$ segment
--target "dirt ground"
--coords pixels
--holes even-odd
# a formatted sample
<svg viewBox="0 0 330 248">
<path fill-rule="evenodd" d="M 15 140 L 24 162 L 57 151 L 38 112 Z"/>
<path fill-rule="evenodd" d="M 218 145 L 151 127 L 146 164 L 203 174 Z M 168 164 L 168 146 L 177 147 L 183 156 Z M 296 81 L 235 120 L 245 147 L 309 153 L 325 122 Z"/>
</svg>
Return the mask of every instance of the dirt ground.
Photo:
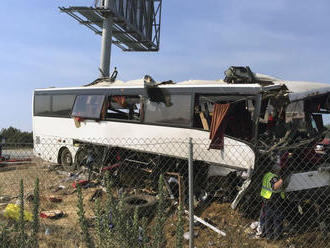
<svg viewBox="0 0 330 248">
<path fill-rule="evenodd" d="M 33 192 L 36 177 L 40 179 L 40 189 L 41 211 L 50 210 L 61 210 L 65 212 L 65 216 L 55 220 L 40 218 L 41 228 L 40 237 L 40 247 L 84 247 L 81 243 L 80 232 L 80 228 L 78 224 L 77 207 L 77 195 L 72 185 L 73 181 L 68 179 L 67 172 L 60 170 L 53 170 L 53 166 L 35 160 L 32 164 L 14 165 L 0 168 L 0 195 L 8 195 L 13 197 L 17 197 L 19 193 L 19 183 L 20 179 L 24 180 L 25 197 Z M 293 237 L 285 239 L 277 243 L 268 241 L 264 239 L 253 239 L 253 232 L 249 227 L 254 220 L 249 220 L 242 217 L 238 212 L 231 209 L 229 203 L 221 203 L 213 202 L 196 214 L 201 218 L 206 219 L 218 228 L 228 234 L 224 237 L 219 235 L 210 229 L 200 225 L 196 225 L 195 230 L 197 234 L 195 241 L 195 247 L 264 247 L 268 248 L 285 247 L 306 247 L 307 244 L 315 243 L 316 235 L 312 233 L 307 234 L 302 238 Z M 175 247 L 176 219 L 176 211 L 174 207 L 174 211 L 170 211 L 167 219 L 165 228 L 167 240 L 167 247 Z M 97 188 L 95 187 L 83 189 L 85 209 L 87 218 L 91 218 L 94 216 L 93 211 L 94 204 L 89 200 Z M 48 199 L 52 195 L 62 198 L 62 202 L 54 203 Z M 32 207 L 32 203 L 26 200 L 26 209 L 31 211 Z M 185 232 L 188 232 L 188 219 L 185 217 Z M 315 247 L 325 247 L 329 244 L 324 244 L 317 243 Z M 53 191 L 60 185 L 66 187 L 55 192 Z M 188 247 L 188 241 L 185 239 L 185 247 Z M 15 203 L 18 198 L 14 198 L 11 202 Z M 0 210 L 3 210 L 5 206 L 2 206 Z"/>
</svg>

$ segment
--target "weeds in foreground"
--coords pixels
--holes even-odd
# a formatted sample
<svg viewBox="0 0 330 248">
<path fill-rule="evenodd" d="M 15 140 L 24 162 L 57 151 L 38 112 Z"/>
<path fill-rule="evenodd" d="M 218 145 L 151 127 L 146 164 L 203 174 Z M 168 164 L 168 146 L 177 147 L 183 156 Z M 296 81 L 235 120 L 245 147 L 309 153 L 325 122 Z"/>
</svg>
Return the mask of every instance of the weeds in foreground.
<svg viewBox="0 0 330 248">
<path fill-rule="evenodd" d="M 39 225 L 40 225 L 39 220 L 39 209 L 40 205 L 39 188 L 39 180 L 37 177 L 35 184 L 34 192 L 33 205 L 33 221 L 32 225 L 31 242 L 31 246 L 34 248 L 35 248 L 39 247 L 38 243 L 38 239 Z"/>
<path fill-rule="evenodd" d="M 28 223 L 28 220 L 31 220 L 28 213 L 24 211 L 24 187 L 23 180 L 20 180 L 19 199 L 19 208 L 18 213 L 13 212 L 11 215 L 12 219 L 8 219 L 8 223 L 0 225 L 0 248 L 8 248 L 17 247 L 26 248 L 38 248 L 39 216 L 39 207 L 40 203 L 39 192 L 39 180 L 37 177 L 35 184 L 34 194 L 33 209 L 33 214 L 32 223 Z M 13 217 L 18 214 L 18 218 Z"/>
<path fill-rule="evenodd" d="M 94 212 L 96 217 L 95 219 L 96 233 L 92 235 L 89 230 L 88 220 L 86 219 L 83 201 L 82 189 L 78 186 L 77 191 L 78 199 L 77 204 L 78 210 L 79 222 L 82 232 L 82 238 L 85 246 L 89 248 L 98 247 L 130 247 L 145 248 L 149 247 L 162 248 L 166 246 L 166 240 L 164 230 L 165 220 L 165 194 L 163 190 L 163 175 L 159 179 L 159 186 L 157 211 L 151 240 L 148 236 L 148 222 L 146 218 L 139 218 L 139 210 L 136 206 L 134 213 L 129 213 L 125 207 L 122 195 L 116 200 L 112 194 L 112 183 L 108 174 L 106 182 L 107 198 L 104 209 L 100 200 L 96 200 Z M 33 203 L 33 214 L 32 223 L 27 223 L 24 210 L 24 189 L 23 180 L 20 181 L 19 204 L 19 211 L 18 220 L 9 220 L 7 224 L 0 224 L 0 248 L 22 247 L 33 248 L 39 247 L 38 234 L 40 230 L 39 211 L 40 206 L 39 187 L 39 179 L 36 179 L 35 183 Z M 176 247 L 182 247 L 182 243 L 181 239 L 183 234 L 182 205 L 179 209 L 179 214 L 177 226 L 177 238 Z"/>
<path fill-rule="evenodd" d="M 153 231 L 154 239 L 152 247 L 155 248 L 162 248 L 166 246 L 166 240 L 164 231 L 165 221 L 166 221 L 165 214 L 165 202 L 164 183 L 164 178 L 162 174 L 161 174 L 159 178 L 158 187 L 158 198 L 159 196 L 158 202 L 157 209 L 155 226 Z"/>
<path fill-rule="evenodd" d="M 79 218 L 79 222 L 82 232 L 84 242 L 88 248 L 92 248 L 94 247 L 94 243 L 90 235 L 88 228 L 88 223 L 85 216 L 85 212 L 84 208 L 82 192 L 80 185 L 78 183 L 77 188 L 78 202 L 77 206 L 78 208 L 77 213 Z"/>
<path fill-rule="evenodd" d="M 19 246 L 20 248 L 24 248 L 26 243 L 25 230 L 24 210 L 24 188 L 23 179 L 21 179 L 20 182 L 20 190 L 19 199 L 20 207 L 18 224 L 19 232 L 19 236 L 18 238 L 19 242 Z"/>
<path fill-rule="evenodd" d="M 175 242 L 176 248 L 183 248 L 183 242 L 184 228 L 183 211 L 183 206 L 182 202 L 180 202 L 178 208 L 178 217 L 176 228 L 176 244 Z"/>
<path fill-rule="evenodd" d="M 8 235 L 8 227 L 5 225 L 4 225 L 0 227 L 0 248 L 4 248 L 11 247 L 10 242 Z"/>
</svg>

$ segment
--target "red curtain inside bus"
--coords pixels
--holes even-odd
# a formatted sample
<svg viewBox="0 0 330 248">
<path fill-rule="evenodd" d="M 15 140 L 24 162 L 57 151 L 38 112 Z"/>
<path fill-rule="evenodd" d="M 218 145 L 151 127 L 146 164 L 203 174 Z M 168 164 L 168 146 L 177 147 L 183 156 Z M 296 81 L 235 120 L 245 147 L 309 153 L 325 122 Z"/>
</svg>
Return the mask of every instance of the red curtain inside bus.
<svg viewBox="0 0 330 248">
<path fill-rule="evenodd" d="M 230 104 L 217 104 L 217 102 L 214 106 L 213 116 L 212 117 L 210 135 L 211 143 L 209 147 L 209 149 L 223 149 L 224 145 L 224 134 L 227 124 L 225 117 L 227 113 L 230 106 Z"/>
</svg>

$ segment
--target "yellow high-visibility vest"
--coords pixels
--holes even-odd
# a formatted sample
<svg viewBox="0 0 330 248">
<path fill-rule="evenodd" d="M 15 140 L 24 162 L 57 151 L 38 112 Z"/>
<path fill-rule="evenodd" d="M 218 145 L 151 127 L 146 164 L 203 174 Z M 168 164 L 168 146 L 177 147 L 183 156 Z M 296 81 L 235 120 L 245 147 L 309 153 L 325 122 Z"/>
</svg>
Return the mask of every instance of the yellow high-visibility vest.
<svg viewBox="0 0 330 248">
<path fill-rule="evenodd" d="M 264 198 L 266 199 L 270 199 L 273 193 L 279 193 L 281 194 L 281 198 L 283 199 L 285 198 L 285 194 L 283 191 L 279 190 L 273 190 L 270 182 L 274 177 L 278 177 L 276 174 L 269 172 L 265 174 L 263 178 L 262 186 L 260 195 Z"/>
</svg>

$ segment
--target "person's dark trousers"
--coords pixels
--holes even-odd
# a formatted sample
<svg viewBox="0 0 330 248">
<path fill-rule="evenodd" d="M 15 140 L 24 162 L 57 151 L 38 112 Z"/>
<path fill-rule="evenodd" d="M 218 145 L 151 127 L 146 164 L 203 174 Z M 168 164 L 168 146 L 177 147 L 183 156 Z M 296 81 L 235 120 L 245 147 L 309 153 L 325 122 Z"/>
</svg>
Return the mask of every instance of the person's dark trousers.
<svg viewBox="0 0 330 248">
<path fill-rule="evenodd" d="M 281 206 L 277 207 L 271 204 L 267 204 L 264 206 L 265 216 L 265 220 L 264 229 L 265 233 L 266 234 L 262 235 L 269 239 L 278 239 L 281 237 L 283 230 L 283 215 L 281 210 Z"/>
<path fill-rule="evenodd" d="M 273 215 L 274 232 L 273 231 L 275 240 L 276 239 L 280 239 L 283 233 L 283 215 L 282 206 L 276 206 L 278 207 L 273 207 L 274 217 Z"/>
<path fill-rule="evenodd" d="M 265 205 L 263 202 L 262 205 L 259 218 L 262 235 L 261 233 L 262 238 L 263 237 L 265 237 L 265 232 L 266 234 L 265 227 Z"/>
</svg>

